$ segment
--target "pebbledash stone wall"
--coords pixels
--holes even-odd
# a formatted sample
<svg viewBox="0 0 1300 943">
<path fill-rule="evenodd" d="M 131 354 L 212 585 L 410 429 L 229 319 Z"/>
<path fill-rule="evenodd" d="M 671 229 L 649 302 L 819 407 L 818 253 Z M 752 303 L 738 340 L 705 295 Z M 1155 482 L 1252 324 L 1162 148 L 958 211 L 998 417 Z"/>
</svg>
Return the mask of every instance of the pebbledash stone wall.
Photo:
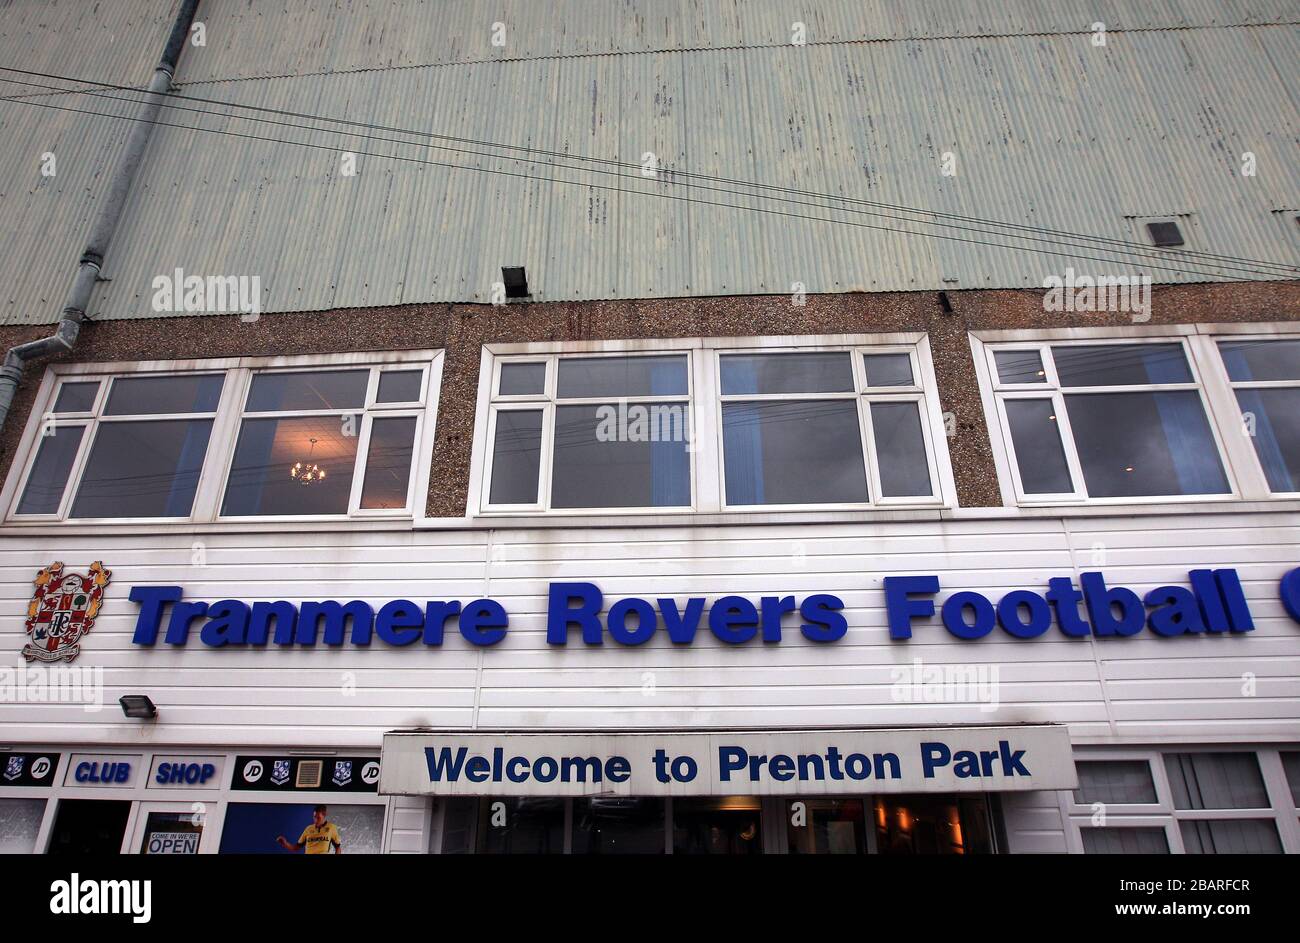
<svg viewBox="0 0 1300 943">
<path fill-rule="evenodd" d="M 94 322 L 85 324 L 77 348 L 57 359 L 70 362 L 119 361 L 443 348 L 445 356 L 427 513 L 435 517 L 462 517 L 466 506 L 482 344 L 545 341 L 832 334 L 925 331 L 930 337 L 942 409 L 956 416 L 956 430 L 949 447 L 961 507 L 1000 506 L 1000 494 L 967 333 L 978 330 L 1089 327 L 1133 324 L 1129 313 L 1072 313 L 1044 311 L 1042 290 L 970 290 L 947 292 L 948 313 L 936 292 L 809 295 L 799 307 L 786 295 L 507 304 L 503 305 L 425 304 L 286 314 L 265 314 L 250 323 L 233 314 Z M 1300 281 L 1154 286 L 1149 324 L 1300 321 Z M 29 363 L 5 428 L 0 431 L 0 477 L 7 474 L 46 362 Z M 0 345 L 6 348 L 50 333 L 50 326 L 0 327 Z"/>
</svg>

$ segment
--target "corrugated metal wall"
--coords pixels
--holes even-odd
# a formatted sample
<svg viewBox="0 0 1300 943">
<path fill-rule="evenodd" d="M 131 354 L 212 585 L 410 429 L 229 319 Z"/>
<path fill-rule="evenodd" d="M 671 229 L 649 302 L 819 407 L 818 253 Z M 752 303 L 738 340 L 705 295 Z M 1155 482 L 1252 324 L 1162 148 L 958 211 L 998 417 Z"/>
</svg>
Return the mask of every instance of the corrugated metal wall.
<svg viewBox="0 0 1300 943">
<path fill-rule="evenodd" d="M 1110 30 L 1248 25 L 1295 21 L 1297 8 L 1290 0 L 1098 0 L 1083 5 L 1076 0 L 790 0 L 482 0 L 291 0 L 280 4 L 206 0 L 200 13 L 209 30 L 208 54 L 185 65 L 179 78 L 186 82 L 513 59 L 789 45 L 797 22 L 804 24 L 804 37 L 809 44 L 949 37 L 1084 32 L 1100 21 Z"/>
<path fill-rule="evenodd" d="M 125 141 L 130 124 L 41 107 L 0 103 L 0 217 L 4 248 L 0 255 L 0 323 L 41 323 L 55 321 L 92 223 L 96 201 Z M 0 0 L 0 65 L 34 71 L 82 75 L 110 83 L 141 85 L 147 81 L 162 51 L 174 13 L 171 1 L 90 3 L 80 0 Z M 0 81 L 0 96 L 38 95 L 43 104 L 83 108 L 74 98 L 54 97 L 28 85 Z M 56 176 L 42 176 L 43 154 L 54 154 Z M 45 80 L 0 73 L 0 77 L 49 84 Z M 129 115 L 131 106 L 113 103 Z"/>
<path fill-rule="evenodd" d="M 166 273 L 261 275 L 265 311 L 295 311 L 427 301 L 488 301 L 502 265 L 526 264 L 535 300 L 562 300 L 789 292 L 796 281 L 812 292 L 1032 287 L 1068 266 L 1095 273 L 1148 272 L 1158 282 L 1211 280 L 1235 273 L 1160 256 L 1135 266 L 1125 254 L 1018 240 L 971 221 L 966 232 L 881 206 L 858 207 L 881 215 L 845 213 L 844 197 L 1142 242 L 1141 216 L 1183 213 L 1190 249 L 1300 265 L 1299 80 L 1300 2 L 1108 3 L 1083 19 L 1142 26 L 1094 47 L 1072 4 L 819 3 L 809 15 L 809 46 L 788 43 L 789 6 L 770 2 L 509 4 L 489 17 L 483 3 L 288 3 L 283 10 L 212 1 L 200 7 L 209 45 L 184 52 L 184 94 L 414 131 L 341 128 L 262 112 L 263 122 L 169 110 L 162 120 L 227 134 L 158 127 L 90 310 L 96 319 L 151 317 L 152 278 Z M 84 233 L 96 182 L 126 123 L 0 101 L 0 173 L 8 175 L 0 209 L 12 224 L 14 250 L 0 257 L 1 323 L 52 323 Z M 490 148 L 483 141 L 636 164 L 650 151 L 666 168 L 832 194 L 831 203 L 786 193 L 787 202 L 740 194 L 723 182 L 669 175 L 652 181 L 630 168 Z M 121 101 L 59 95 L 62 105 L 113 114 L 130 109 Z M 485 55 L 494 17 L 506 18 L 508 60 Z M 70 74 L 107 75 L 90 56 L 47 66 Z M 39 153 L 59 154 L 58 181 L 39 177 Z M 357 177 L 340 175 L 340 151 L 359 152 Z M 1203 29 L 1205 24 L 1279 21 L 1288 25 Z M 238 81 L 227 79 L 285 71 L 322 74 Z M 1239 173 L 1245 151 L 1256 154 L 1258 176 Z M 956 177 L 939 173 L 945 151 L 956 156 Z M 990 37 L 1018 28 L 1043 35 Z"/>
</svg>

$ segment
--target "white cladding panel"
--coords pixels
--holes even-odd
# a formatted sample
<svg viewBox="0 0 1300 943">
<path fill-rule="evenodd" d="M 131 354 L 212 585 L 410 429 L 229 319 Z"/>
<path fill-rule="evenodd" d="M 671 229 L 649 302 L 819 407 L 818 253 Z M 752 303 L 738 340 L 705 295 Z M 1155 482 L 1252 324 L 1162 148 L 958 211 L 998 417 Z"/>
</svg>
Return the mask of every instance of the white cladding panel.
<svg viewBox="0 0 1300 943">
<path fill-rule="evenodd" d="M 856 727 L 1068 723 L 1074 742 L 1276 741 L 1300 736 L 1300 627 L 1286 615 L 1276 594 L 1279 577 L 1300 563 L 1300 514 L 1186 514 L 1131 518 L 1012 519 L 716 527 L 195 534 L 115 536 L 111 532 L 0 536 L 0 622 L 10 667 L 20 664 L 24 615 L 37 569 L 57 560 L 79 573 L 97 559 L 113 572 L 106 603 L 76 665 L 103 668 L 106 707 L 95 713 L 75 704 L 0 703 L 0 743 L 378 747 L 383 731 L 413 727 L 529 730 Z M 1099 640 L 1066 638 L 1054 627 L 1037 640 L 1017 641 L 999 630 L 977 642 L 958 642 L 936 621 L 918 623 L 909 642 L 889 641 L 880 580 L 887 575 L 938 573 L 946 593 L 971 588 L 995 598 L 1014 588 L 1045 589 L 1048 578 L 1100 568 L 1111 583 L 1139 590 L 1186 582 L 1188 570 L 1203 566 L 1238 569 L 1257 629 L 1244 635 Z M 215 649 L 204 646 L 142 648 L 131 643 L 137 607 L 127 599 L 132 585 L 180 585 L 193 600 L 364 599 L 376 607 L 391 599 L 499 599 L 511 616 L 509 635 L 497 647 L 475 648 L 450 624 L 445 646 L 305 648 Z M 744 595 L 833 593 L 843 599 L 850 630 L 838 643 L 807 642 L 788 615 L 782 643 L 727 646 L 703 627 L 691 646 L 673 646 L 661 633 L 643 646 L 585 646 L 575 632 L 565 648 L 545 642 L 546 595 L 549 581 L 594 581 L 609 605 L 616 598 Z M 996 704 L 920 701 L 900 689 L 898 668 L 914 668 L 918 658 L 925 667 L 966 666 L 996 685 Z M 127 721 L 115 703 L 125 693 L 147 693 L 160 708 L 157 722 Z"/>
</svg>

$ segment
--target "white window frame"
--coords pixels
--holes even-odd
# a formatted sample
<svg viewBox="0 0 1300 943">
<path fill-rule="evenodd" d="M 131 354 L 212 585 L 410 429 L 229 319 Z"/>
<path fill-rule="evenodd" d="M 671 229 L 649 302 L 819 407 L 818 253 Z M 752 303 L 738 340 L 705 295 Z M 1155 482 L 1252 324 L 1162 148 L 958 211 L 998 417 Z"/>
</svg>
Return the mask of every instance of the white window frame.
<svg viewBox="0 0 1300 943">
<path fill-rule="evenodd" d="M 411 351 L 157 361 L 56 364 L 47 367 L 0 498 L 6 523 L 52 525 L 58 527 L 112 526 L 137 524 L 188 525 L 199 523 L 282 523 L 286 522 L 411 519 L 424 516 L 420 495 L 427 495 L 443 355 L 441 350 Z M 250 417 L 357 414 L 362 416 L 348 512 L 342 514 L 226 516 L 220 514 L 252 377 L 262 373 L 332 370 L 351 368 L 370 368 L 365 403 L 353 409 L 251 413 Z M 67 518 L 100 423 L 118 421 L 195 418 L 212 416 L 212 429 L 189 517 Z M 220 397 L 214 413 L 141 415 L 101 418 L 113 378 L 207 374 L 225 374 Z M 416 420 L 413 460 L 405 508 L 361 509 L 360 502 L 373 419 L 413 415 Z M 57 514 L 17 514 L 17 508 L 40 446 L 42 429 L 50 420 L 59 425 L 86 425 Z M 381 404 L 375 402 L 381 373 L 417 369 L 422 372 L 420 402 Z M 61 384 L 89 381 L 101 383 L 91 412 L 62 413 L 56 418 L 51 412 Z"/>
<path fill-rule="evenodd" d="M 795 393 L 723 394 L 721 390 L 722 358 L 729 355 L 756 353 L 748 349 L 727 348 L 714 350 L 714 371 L 720 382 L 714 393 L 714 422 L 720 438 L 723 427 L 723 406 L 729 403 L 856 400 L 860 443 L 869 498 L 868 502 L 805 504 L 779 504 L 733 505 L 727 502 L 725 483 L 726 459 L 721 438 L 717 439 L 718 492 L 722 495 L 721 508 L 727 512 L 755 510 L 779 511 L 816 509 L 833 511 L 893 507 L 940 507 L 943 503 L 940 493 L 938 466 L 931 424 L 926 422 L 927 393 L 923 384 L 918 344 L 890 344 L 868 345 L 839 344 L 810 348 L 799 345 L 763 348 L 762 353 L 849 353 L 853 390 L 838 392 Z M 876 457 L 871 403 L 917 402 L 927 461 L 926 469 L 931 487 L 931 496 L 883 497 L 878 463 Z M 900 387 L 867 387 L 864 354 L 908 354 L 913 380 L 912 385 Z"/>
<path fill-rule="evenodd" d="M 873 334 L 691 338 L 486 344 L 482 347 L 467 516 L 491 517 L 672 516 L 707 513 L 750 516 L 768 514 L 916 509 L 939 510 L 955 505 L 955 489 L 928 337 L 924 332 Z M 837 394 L 778 394 L 733 397 L 739 400 L 857 398 L 866 472 L 874 501 L 851 504 L 755 505 L 727 506 L 723 500 L 725 472 L 722 462 L 720 356 L 730 353 L 798 352 L 806 353 L 850 351 L 856 392 Z M 559 357 L 671 355 L 688 355 L 688 407 L 691 502 L 689 507 L 550 508 L 553 416 Z M 919 401 L 932 496 L 881 499 L 878 468 L 869 445 L 869 403 L 879 401 Z M 544 409 L 538 502 L 530 505 L 491 505 L 489 499 L 496 413 L 517 408 Z M 862 353 L 910 353 L 915 386 L 866 388 Z M 496 395 L 502 364 L 547 362 L 545 396 Z M 655 395 L 627 399 L 660 402 L 683 399 L 679 396 Z"/>
<path fill-rule="evenodd" d="M 637 396 L 558 398 L 559 359 L 611 359 L 628 356 L 624 351 L 593 351 L 579 354 L 553 353 L 545 355 L 501 356 L 494 358 L 491 381 L 484 473 L 479 491 L 480 506 L 491 512 L 522 513 L 538 512 L 558 514 L 613 513 L 668 513 L 694 510 L 695 487 L 694 460 L 690 477 L 691 503 L 683 506 L 618 508 L 551 508 L 551 489 L 554 454 L 554 432 L 557 407 L 608 404 L 611 400 L 630 405 L 672 402 L 685 405 L 687 414 L 687 455 L 695 457 L 693 433 L 696 428 L 694 397 L 695 386 L 689 352 L 659 351 L 638 352 L 635 356 L 686 357 L 687 389 L 685 394 L 650 394 Z M 497 417 L 502 412 L 535 412 L 540 410 L 542 414 L 537 500 L 528 504 L 491 504 L 490 497 Z M 538 394 L 497 395 L 503 365 L 545 363 L 544 390 Z"/>
<path fill-rule="evenodd" d="M 1279 333 L 1266 334 L 1225 332 L 1211 339 L 1214 355 L 1213 359 L 1219 372 L 1215 379 L 1221 382 L 1228 390 L 1225 408 L 1231 408 L 1231 417 L 1223 421 L 1235 423 L 1224 427 L 1230 431 L 1235 429 L 1245 433 L 1245 419 L 1236 396 L 1237 390 L 1249 390 L 1291 388 L 1300 388 L 1300 379 L 1264 381 L 1257 380 L 1235 381 L 1231 380 L 1219 346 L 1221 341 L 1300 341 L 1300 332 L 1288 335 Z M 1251 478 L 1256 489 L 1262 489 L 1262 497 L 1293 499 L 1300 497 L 1300 490 L 1286 492 L 1272 491 L 1253 441 L 1247 441 L 1249 451 L 1258 471 L 1258 479 Z"/>
<path fill-rule="evenodd" d="M 1195 325 L 1144 325 L 1092 328 L 972 332 L 969 336 L 1004 506 L 1025 508 L 1088 505 L 1096 506 L 1221 503 L 1245 500 L 1295 499 L 1296 493 L 1271 493 L 1252 443 L 1242 432 L 1242 418 L 1216 342 L 1223 339 L 1294 339 L 1300 337 L 1294 326 L 1247 324 L 1199 324 Z M 1193 380 L 1189 383 L 1085 388 L 1089 394 L 1109 391 L 1197 389 L 1230 491 L 1211 495 L 1166 495 L 1098 498 L 1088 496 L 1064 400 L 1066 391 L 1060 388 L 1052 357 L 1045 350 L 1052 346 L 1173 343 L 1182 345 Z M 1024 494 L 1004 405 L 1008 399 L 1052 399 L 1059 422 L 1063 448 L 1075 490 L 1061 494 Z M 1046 373 L 1044 384 L 1003 384 L 998 378 L 994 356 L 996 352 L 1037 349 Z"/>
<path fill-rule="evenodd" d="M 1157 749 L 1091 750 L 1076 751 L 1074 760 L 1094 762 L 1139 760 L 1148 762 L 1156 792 L 1156 802 L 1147 804 L 1106 804 L 1104 822 L 1093 823 L 1095 811 L 1092 805 L 1076 803 L 1072 790 L 1060 792 L 1061 811 L 1067 824 L 1066 833 L 1068 851 L 1083 854 L 1082 828 L 1093 828 L 1164 827 L 1171 854 L 1186 854 L 1180 824 L 1185 821 L 1270 820 L 1276 826 L 1283 854 L 1300 853 L 1300 810 L 1295 807 L 1280 755 L 1298 749 L 1295 745 L 1248 746 L 1228 744 L 1167 744 Z M 1213 809 L 1199 810 L 1177 809 L 1164 760 L 1165 753 L 1254 753 L 1258 764 L 1270 805 L 1262 809 Z"/>
</svg>

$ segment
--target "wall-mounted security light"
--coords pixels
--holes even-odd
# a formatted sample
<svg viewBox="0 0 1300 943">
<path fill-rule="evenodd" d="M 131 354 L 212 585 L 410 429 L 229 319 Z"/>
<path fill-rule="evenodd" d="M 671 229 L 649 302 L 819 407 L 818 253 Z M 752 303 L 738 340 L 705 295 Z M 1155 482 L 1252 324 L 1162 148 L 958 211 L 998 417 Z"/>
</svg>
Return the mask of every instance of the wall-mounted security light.
<svg viewBox="0 0 1300 943">
<path fill-rule="evenodd" d="M 1169 220 L 1148 222 L 1146 227 L 1154 245 L 1158 247 L 1175 247 L 1184 245 L 1184 240 L 1179 227 L 1175 221 Z"/>
<path fill-rule="evenodd" d="M 119 698 L 119 703 L 126 717 L 141 719 L 151 719 L 157 717 L 157 708 L 149 697 L 145 695 L 124 695 Z"/>
<path fill-rule="evenodd" d="M 528 298 L 530 295 L 525 268 L 521 266 L 517 267 L 507 267 L 503 266 L 501 270 L 507 298 Z"/>
</svg>

